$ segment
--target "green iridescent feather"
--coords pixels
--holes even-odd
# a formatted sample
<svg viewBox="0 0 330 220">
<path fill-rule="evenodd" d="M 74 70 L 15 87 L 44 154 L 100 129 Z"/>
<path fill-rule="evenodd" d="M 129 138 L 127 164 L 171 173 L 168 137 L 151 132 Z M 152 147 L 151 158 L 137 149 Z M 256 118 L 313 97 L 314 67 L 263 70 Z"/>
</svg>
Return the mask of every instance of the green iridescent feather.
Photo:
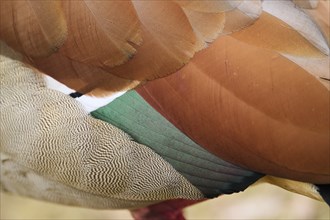
<svg viewBox="0 0 330 220">
<path fill-rule="evenodd" d="M 154 109 L 140 96 L 134 91 L 130 91 L 115 100 L 106 106 L 99 109 L 91 113 L 93 117 L 106 121 L 128 133 L 136 141 L 149 147 L 159 154 L 194 185 L 198 188 L 208 197 L 214 197 L 224 193 L 231 193 L 243 190 L 262 176 L 254 172 L 238 167 L 223 160 L 215 156 L 204 149 L 191 140 Z"/>
</svg>

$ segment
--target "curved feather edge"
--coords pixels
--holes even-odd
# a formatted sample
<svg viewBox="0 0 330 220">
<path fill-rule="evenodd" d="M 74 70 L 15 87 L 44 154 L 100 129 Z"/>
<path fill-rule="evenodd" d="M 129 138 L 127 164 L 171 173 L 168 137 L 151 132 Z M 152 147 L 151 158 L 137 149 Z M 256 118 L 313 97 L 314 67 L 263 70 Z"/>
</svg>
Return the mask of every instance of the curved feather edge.
<svg viewBox="0 0 330 220">
<path fill-rule="evenodd" d="M 48 199 L 59 202 L 66 196 L 78 196 L 78 200 L 86 198 L 85 195 L 101 197 L 114 198 L 109 208 L 118 208 L 123 204 L 133 207 L 140 202 L 145 205 L 145 201 L 156 202 L 169 199 L 182 198 L 199 199 L 204 197 L 199 190 L 194 187 L 182 176 L 175 171 L 169 164 L 148 148 L 133 141 L 128 135 L 116 128 L 104 122 L 94 119 L 72 98 L 59 92 L 46 88 L 41 76 L 23 64 L 5 57 L 1 55 L 1 67 L 0 71 L 1 81 L 1 138 L 0 143 L 1 153 L 5 155 L 3 162 L 11 172 L 2 173 L 1 183 L 8 181 L 6 188 L 16 190 L 26 183 L 25 187 L 33 186 L 30 190 L 35 189 L 35 178 L 42 177 L 46 186 L 49 178 L 52 183 L 59 182 L 53 194 L 51 190 L 42 192 L 38 189 L 37 197 L 41 199 Z M 10 175 L 16 175 L 16 171 L 24 167 L 21 171 L 31 170 L 32 176 L 25 175 L 23 171 L 21 177 L 25 178 L 25 182 L 14 182 L 18 179 L 11 179 Z M 59 195 L 55 193 L 62 189 L 70 190 Z M 117 200 L 125 200 L 128 202 L 116 204 Z M 15 138 L 17 133 L 21 134 L 21 138 Z M 62 184 L 71 186 L 63 189 Z M 9 157 L 12 162 L 7 163 Z M 28 190 L 22 194 L 29 194 Z M 72 186 L 75 192 L 70 191 Z M 14 162 L 15 168 L 11 169 Z"/>
<path fill-rule="evenodd" d="M 319 0 L 292 0 L 296 5 L 302 8 L 307 9 L 312 9 L 316 8 L 319 3 Z"/>
<path fill-rule="evenodd" d="M 322 33 L 318 27 L 304 11 L 299 8 L 295 7 L 294 3 L 290 1 L 280 0 L 275 1 L 269 0 L 265 0 L 262 5 L 264 11 L 269 13 L 276 17 L 277 17 L 285 22 L 297 31 L 304 37 L 309 41 L 323 53 L 329 56 L 329 46 Z"/>
<path fill-rule="evenodd" d="M 180 173 L 184 176 L 207 197 L 212 198 L 225 193 L 226 194 L 242 191 L 256 181 L 263 175 L 231 164 L 212 154 L 196 144 L 168 121 L 156 111 L 134 91 L 130 91 L 106 106 L 95 111 L 91 115 L 97 118 L 110 123 L 115 126 L 121 129 L 133 137 L 135 141 L 149 147 L 167 161 Z"/>
<path fill-rule="evenodd" d="M 329 91 L 308 72 L 275 52 L 261 49 L 242 43 L 228 36 L 219 39 L 206 50 L 202 51 L 194 57 L 192 61 L 177 73 L 165 78 L 149 82 L 137 90 L 148 102 L 177 127 L 200 145 L 227 160 L 260 172 L 303 181 L 311 181 L 315 183 L 329 183 L 329 167 L 327 166 L 329 151 Z M 256 57 L 253 61 L 249 57 Z"/>
<path fill-rule="evenodd" d="M 66 21 L 59 1 L 1 1 L 0 14 L 0 35 L 1 39 L 15 49 L 23 53 L 30 58 L 43 57 L 47 56 L 57 51 L 64 43 L 68 34 Z"/>
</svg>

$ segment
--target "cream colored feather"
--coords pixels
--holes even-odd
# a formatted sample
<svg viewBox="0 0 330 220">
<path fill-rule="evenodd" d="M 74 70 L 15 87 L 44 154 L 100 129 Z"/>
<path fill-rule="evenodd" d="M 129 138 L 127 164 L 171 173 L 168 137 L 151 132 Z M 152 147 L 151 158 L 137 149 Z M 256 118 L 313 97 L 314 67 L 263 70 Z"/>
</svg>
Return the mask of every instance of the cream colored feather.
<svg viewBox="0 0 330 220">
<path fill-rule="evenodd" d="M 135 142 L 124 132 L 109 124 L 91 117 L 76 100 L 57 91 L 46 88 L 42 75 L 24 64 L 5 55 L 6 46 L 1 44 L 0 72 L 1 88 L 0 124 L 1 174 L 1 188 L 6 191 L 60 203 L 98 208 L 134 208 L 165 200 L 178 198 L 197 199 L 204 197 L 200 191 L 193 186 L 170 165 L 149 148 Z"/>
<path fill-rule="evenodd" d="M 324 15 L 329 9 L 329 1 L 301 0 L 286 1 L 282 0 L 226 0 L 218 1 L 70 1 L 41 3 L 36 1 L 1 1 L 1 38 L 24 55 L 18 55 L 1 43 L 0 77 L 1 83 L 1 121 L 0 125 L 1 185 L 2 190 L 49 201 L 96 208 L 137 208 L 165 200 L 178 198 L 195 199 L 203 198 L 202 193 L 192 185 L 169 164 L 147 147 L 132 141 L 127 134 L 113 126 L 90 117 L 79 102 L 60 92 L 49 89 L 41 72 L 24 63 L 30 63 L 73 89 L 91 94 L 102 95 L 130 89 L 144 82 L 172 74 L 189 62 L 196 52 L 206 48 L 218 37 L 230 34 L 232 38 L 250 46 L 271 51 L 278 57 L 284 57 L 293 62 L 319 80 L 320 87 L 330 89 L 329 56 L 329 18 Z M 315 189 L 308 184 L 267 177 L 264 180 L 296 192 L 320 199 Z M 253 56 L 248 61 L 253 63 Z"/>
</svg>

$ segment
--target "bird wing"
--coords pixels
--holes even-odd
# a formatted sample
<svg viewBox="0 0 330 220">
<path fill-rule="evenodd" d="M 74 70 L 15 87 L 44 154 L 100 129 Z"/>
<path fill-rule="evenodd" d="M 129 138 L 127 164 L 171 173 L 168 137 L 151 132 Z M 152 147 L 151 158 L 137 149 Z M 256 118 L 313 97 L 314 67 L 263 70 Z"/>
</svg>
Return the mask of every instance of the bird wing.
<svg viewBox="0 0 330 220">
<path fill-rule="evenodd" d="M 1 170 L 1 189 L 14 193 L 31 197 L 59 203 L 97 208 L 136 208 L 165 200 L 177 198 L 200 199 L 204 197 L 202 193 L 159 155 L 147 146 L 137 143 L 125 132 L 106 122 L 91 117 L 81 104 L 68 95 L 48 88 L 41 74 L 35 70 L 4 52 L 5 45 L 1 45 L 0 66 L 1 91 L 0 120 L 1 138 L 0 142 Z"/>
<path fill-rule="evenodd" d="M 329 8 L 327 0 L 316 4 L 311 1 L 266 1 L 255 0 L 229 1 L 58 1 L 38 4 L 33 1 L 1 1 L 1 38 L 14 48 L 23 53 L 27 62 L 76 91 L 86 95 L 102 96 L 134 88 L 139 85 L 138 92 L 171 122 L 201 146 L 228 161 L 261 172 L 293 179 L 318 183 L 329 183 L 329 77 L 329 24 L 327 19 Z"/>
<path fill-rule="evenodd" d="M 189 61 L 195 53 L 203 48 L 224 31 L 232 32 L 250 24 L 257 18 L 261 11 L 261 0 L 236 2 L 228 1 L 219 2 L 206 1 L 200 5 L 190 5 L 180 1 L 64 1 L 55 3 L 43 2 L 43 8 L 33 1 L 6 1 L 2 3 L 1 22 L 1 38 L 7 42 L 10 46 L 26 55 L 28 60 L 35 66 L 70 87 L 83 93 L 90 92 L 95 95 L 99 95 L 113 91 L 126 90 L 135 86 L 140 82 L 166 76 L 176 71 Z M 38 42 L 46 42 L 48 50 L 54 50 L 51 56 L 43 51 L 46 47 Z M 45 11 L 58 15 L 51 19 Z M 43 26 L 44 22 L 48 24 L 50 31 L 46 30 Z M 205 7 L 202 11 L 195 9 L 199 7 Z M 58 30 L 54 37 L 53 30 Z M 229 22 L 239 19 L 239 22 Z M 206 10 L 213 7 L 212 11 Z M 34 48 L 33 54 L 30 48 Z M 227 18 L 232 15 L 233 19 Z"/>
</svg>

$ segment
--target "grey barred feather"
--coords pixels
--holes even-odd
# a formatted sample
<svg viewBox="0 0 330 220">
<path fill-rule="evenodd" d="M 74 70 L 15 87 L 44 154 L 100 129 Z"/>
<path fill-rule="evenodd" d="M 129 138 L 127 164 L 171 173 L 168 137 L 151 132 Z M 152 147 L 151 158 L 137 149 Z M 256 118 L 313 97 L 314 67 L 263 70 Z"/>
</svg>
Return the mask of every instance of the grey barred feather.
<svg viewBox="0 0 330 220">
<path fill-rule="evenodd" d="M 329 149 L 328 103 L 329 81 L 329 0 L 239 0 L 205 1 L 0 1 L 0 38 L 16 50 L 22 52 L 24 60 L 67 86 L 65 90 L 90 95 L 79 99 L 89 108 L 99 106 L 107 99 L 102 96 L 116 96 L 146 81 L 151 81 L 139 88 L 144 98 L 197 143 L 219 156 L 233 163 L 259 172 L 292 179 L 317 183 L 329 183 L 329 167 L 325 166 Z M 200 150 L 192 155 L 179 143 L 180 154 L 171 155 L 176 149 L 159 144 L 158 151 L 137 143 L 128 134 L 105 122 L 92 118 L 76 100 L 60 92 L 47 88 L 44 75 L 18 61 L 17 55 L 8 51 L 6 46 L 1 46 L 0 67 L 0 136 L 1 176 L 0 185 L 2 190 L 59 203 L 97 208 L 136 208 L 171 199 L 202 199 L 206 195 L 213 196 L 221 192 L 231 193 L 234 189 L 243 190 L 248 184 L 242 185 L 240 176 L 233 175 L 232 182 L 239 188 L 232 188 L 226 175 L 231 174 L 225 166 L 225 175 L 221 175 L 216 163 L 205 163 L 202 167 Z M 262 180 L 320 200 L 324 193 L 319 194 L 312 184 L 266 176 Z M 150 132 L 141 137 L 134 129 L 129 133 L 138 141 L 144 139 L 151 143 Z M 99 97 L 99 101 L 91 101 L 91 96 Z M 189 163 L 192 157 L 198 158 L 193 163 Z M 250 171 L 243 172 L 250 178 Z"/>
<path fill-rule="evenodd" d="M 10 159 L 4 154 L 0 152 L 1 158 L 1 190 L 22 195 L 41 200 L 56 202 L 65 205 L 71 205 L 78 206 L 101 209 L 106 209 L 110 207 L 115 209 L 124 208 L 130 209 L 149 205 L 155 203 L 155 201 L 134 201 L 105 197 L 86 192 L 56 181 L 47 178 L 28 168 L 17 163 L 17 161 Z"/>
<path fill-rule="evenodd" d="M 72 199 L 80 197 L 94 203 L 90 198 L 95 198 L 94 206 L 98 206 L 97 200 L 110 200 L 99 204 L 100 208 L 125 208 L 135 206 L 142 206 L 148 203 L 177 198 L 198 199 L 203 197 L 202 193 L 192 185 L 168 163 L 150 149 L 133 141 L 129 135 L 109 124 L 93 118 L 85 112 L 80 104 L 70 97 L 56 91 L 47 89 L 41 75 L 17 61 L 1 56 L 1 139 L 0 143 L 1 154 L 7 158 L 2 160 L 1 179 L 2 188 L 17 193 L 22 184 L 29 183 L 31 189 L 25 190 L 25 194 L 31 195 L 30 190 L 39 192 L 32 195 L 56 202 L 63 202 L 63 196 L 73 197 L 66 203 L 86 203 Z M 51 191 L 56 192 L 62 191 L 62 194 L 52 193 L 48 190 L 39 189 L 33 182 L 41 181 L 43 185 L 51 186 Z M 18 176 L 22 172 L 28 174 Z"/>
</svg>

